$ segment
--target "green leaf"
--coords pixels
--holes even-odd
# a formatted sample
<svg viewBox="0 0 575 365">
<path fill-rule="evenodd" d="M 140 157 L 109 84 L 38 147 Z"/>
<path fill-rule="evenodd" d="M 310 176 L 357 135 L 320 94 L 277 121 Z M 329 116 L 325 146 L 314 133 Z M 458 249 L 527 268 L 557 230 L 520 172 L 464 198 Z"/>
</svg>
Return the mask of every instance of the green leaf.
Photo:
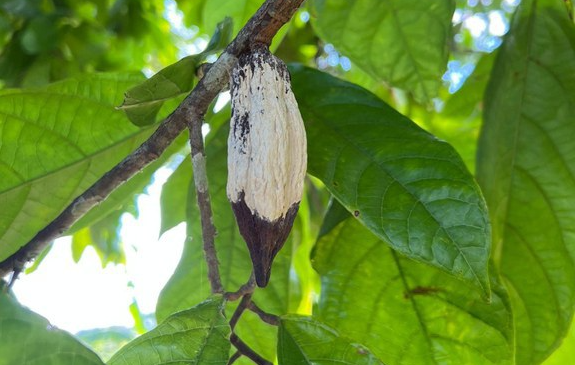
<svg viewBox="0 0 575 365">
<path fill-rule="evenodd" d="M 451 37 L 452 17 L 455 7 L 455 1 L 451 0 L 430 1 L 408 0 L 315 0 L 313 4 L 317 19 L 313 24 L 322 39 L 332 44 L 356 64 L 374 77 L 411 92 L 417 101 L 426 103 L 436 96 L 441 83 L 441 77 L 445 70 L 448 57 L 448 43 Z"/>
<path fill-rule="evenodd" d="M 475 171 L 477 141 L 482 120 L 483 106 L 483 95 L 492 69 L 495 53 L 482 55 L 473 72 L 465 82 L 460 90 L 446 98 L 444 106 L 440 113 L 421 106 L 411 105 L 410 109 L 416 113 L 410 115 L 421 124 L 427 131 L 448 142 L 455 148 L 471 171 Z M 415 114 L 420 114 L 419 119 Z"/>
<path fill-rule="evenodd" d="M 318 236 L 320 238 L 327 234 L 331 231 L 338 225 L 345 220 L 350 217 L 350 215 L 346 208 L 337 201 L 336 199 L 332 198 L 329 203 L 329 205 L 324 217 Z"/>
<path fill-rule="evenodd" d="M 222 20 L 218 22 L 211 38 L 205 50 L 201 54 L 205 56 L 222 51 L 227 45 L 231 42 L 233 33 L 233 18 L 225 16 Z"/>
<path fill-rule="evenodd" d="M 119 108 L 125 111 L 129 119 L 137 126 L 144 126 L 156 123 L 156 116 L 161 109 L 165 101 L 175 98 L 190 91 L 193 87 L 196 80 L 196 67 L 209 55 L 221 51 L 231 41 L 232 23 L 231 18 L 225 18 L 224 21 L 217 24 L 214 34 L 205 50 L 199 54 L 185 57 L 173 64 L 163 69 L 142 83 L 128 90 L 125 94 L 124 102 Z"/>
<path fill-rule="evenodd" d="M 161 222 L 160 235 L 175 227 L 186 220 L 186 214 L 189 185 L 192 181 L 192 166 L 189 156 L 186 156 L 163 185 L 160 199 L 161 215 Z"/>
<path fill-rule="evenodd" d="M 499 284 L 492 282 L 493 292 L 490 305 L 477 292 L 460 281 L 435 268 L 407 259 L 387 247 L 356 220 L 350 217 L 318 240 L 313 258 L 314 266 L 320 274 L 322 281 L 322 290 L 315 317 L 350 337 L 366 345 L 386 364 L 448 365 L 473 364 L 513 364 L 513 340 L 512 317 L 505 292 Z"/>
<path fill-rule="evenodd" d="M 193 1 L 183 0 L 176 0 L 178 7 L 182 12 L 184 17 L 184 21 L 187 27 L 195 26 L 194 25 L 199 27 L 202 23 L 202 10 L 204 5 L 207 0 L 197 0 Z"/>
<path fill-rule="evenodd" d="M 123 91 L 142 79 L 140 76 L 121 74 L 97 74 L 78 79 L 71 79 L 42 88 L 21 90 L 7 90 L 0 93 L 0 177 L 0 204 L 3 208 L 0 223 L 0 261 L 5 259 L 26 243 L 41 229 L 52 220 L 77 196 L 93 184 L 96 180 L 133 150 L 151 134 L 152 129 L 139 129 L 128 122 L 121 111 L 117 111 L 114 107 L 121 99 Z"/>
<path fill-rule="evenodd" d="M 496 52 L 482 55 L 471 75 L 465 81 L 462 87 L 446 100 L 443 108 L 440 114 L 444 117 L 461 121 L 472 118 L 481 113 L 484 92 L 490 77 L 495 57 L 497 53 Z"/>
<path fill-rule="evenodd" d="M 542 365 L 563 365 L 568 364 L 575 359 L 575 327 L 572 322 L 570 333 L 569 333 L 561 345 Z"/>
<path fill-rule="evenodd" d="M 120 219 L 124 212 L 119 210 L 85 228 L 81 229 L 73 234 L 72 241 L 72 252 L 73 260 L 78 263 L 86 248 L 90 246 L 93 247 L 100 258 L 103 268 L 110 262 L 116 264 L 125 264 L 125 254 L 121 237 L 120 236 L 120 227 L 121 229 Z"/>
<path fill-rule="evenodd" d="M 487 267 L 490 249 L 490 230 L 486 207 L 478 187 L 459 156 L 450 145 L 437 139 L 425 131 L 365 90 L 315 70 L 292 67 L 292 83 L 306 126 L 308 141 L 308 172 L 319 178 L 339 201 L 376 235 L 395 249 L 411 258 L 436 266 L 479 287 L 488 296 L 489 290 Z"/>
<path fill-rule="evenodd" d="M 282 317 L 278 332 L 278 360 L 280 365 L 334 365 L 338 364 L 371 365 L 384 364 L 375 357 L 367 348 L 344 337 L 333 329 L 308 317 L 291 315 Z"/>
<path fill-rule="evenodd" d="M 511 27 L 497 58 L 485 96 L 485 116 L 478 149 L 478 179 L 483 189 L 490 209 L 495 246 L 494 257 L 509 289 L 514 309 L 517 331 L 517 360 L 519 364 L 539 364 L 559 345 L 571 323 L 575 302 L 575 239 L 573 233 L 575 194 L 575 125 L 572 120 L 575 113 L 575 31 L 562 0 L 524 0 L 518 9 Z"/>
<path fill-rule="evenodd" d="M 103 365 L 103 363 L 95 353 L 83 345 L 70 334 L 51 325 L 46 319 L 22 306 L 9 294 L 4 293 L 4 287 L 0 287 L 0 365 L 30 364 L 47 365 Z"/>
<path fill-rule="evenodd" d="M 53 246 L 55 241 L 52 241 L 46 246 L 34 260 L 24 271 L 26 275 L 33 273 L 40 265 L 47 256 L 51 250 Z"/>
<path fill-rule="evenodd" d="M 231 331 L 223 313 L 224 303 L 222 296 L 215 296 L 190 309 L 173 314 L 161 323 L 153 330 L 135 339 L 125 346 L 108 361 L 107 365 L 149 365 L 172 364 L 227 364 L 230 348 L 229 336 Z"/>
</svg>

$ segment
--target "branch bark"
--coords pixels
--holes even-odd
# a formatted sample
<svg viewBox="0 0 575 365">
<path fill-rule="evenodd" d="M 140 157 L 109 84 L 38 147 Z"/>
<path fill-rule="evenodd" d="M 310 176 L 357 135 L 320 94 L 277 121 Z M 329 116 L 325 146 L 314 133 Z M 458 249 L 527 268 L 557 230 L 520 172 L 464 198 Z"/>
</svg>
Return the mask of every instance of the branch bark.
<svg viewBox="0 0 575 365">
<path fill-rule="evenodd" d="M 272 363 L 262 357 L 252 349 L 244 342 L 233 332 L 230 337 L 230 341 L 242 355 L 248 358 L 258 365 L 273 365 Z"/>
<path fill-rule="evenodd" d="M 216 229 L 213 223 L 211 203 L 210 200 L 206 167 L 206 161 L 204 149 L 203 137 L 201 129 L 202 123 L 201 116 L 195 116 L 190 120 L 189 127 L 189 134 L 194 181 L 195 185 L 197 201 L 200 213 L 202 231 L 203 249 L 208 271 L 208 279 L 210 283 L 212 294 L 224 292 L 219 271 L 219 266 L 215 244 Z"/>
<path fill-rule="evenodd" d="M 224 294 L 224 298 L 228 301 L 234 301 L 246 295 L 253 293 L 255 288 L 255 278 L 253 272 L 252 273 L 248 281 L 240 287 L 237 291 L 233 292 L 227 292 Z"/>
<path fill-rule="evenodd" d="M 268 313 L 263 310 L 252 301 L 250 301 L 247 305 L 247 309 L 248 309 L 253 312 L 260 317 L 260 319 L 268 324 L 275 326 L 279 326 L 280 322 L 280 321 L 279 317 L 270 313 Z"/>
<path fill-rule="evenodd" d="M 37 257 L 50 242 L 62 235 L 80 218 L 91 209 L 106 199 L 109 194 L 160 156 L 171 143 L 186 127 L 189 120 L 198 120 L 191 128 L 201 128 L 201 121 L 211 102 L 228 83 L 229 73 L 240 55 L 250 50 L 251 46 L 256 43 L 270 44 L 277 31 L 290 19 L 304 0 L 267 0 L 228 46 L 224 52 L 188 96 L 169 117 L 162 122 L 154 134 L 132 153 L 108 172 L 87 190 L 79 196 L 57 217 L 16 252 L 0 264 L 0 278 L 12 272 L 22 271 L 27 262 Z"/>
</svg>

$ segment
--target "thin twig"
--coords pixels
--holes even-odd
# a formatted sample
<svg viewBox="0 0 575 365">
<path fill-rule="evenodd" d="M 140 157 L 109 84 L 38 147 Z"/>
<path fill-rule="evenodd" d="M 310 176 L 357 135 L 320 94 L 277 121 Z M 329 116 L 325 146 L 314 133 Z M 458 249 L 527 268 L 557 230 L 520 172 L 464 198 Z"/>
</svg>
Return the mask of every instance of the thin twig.
<svg viewBox="0 0 575 365">
<path fill-rule="evenodd" d="M 251 360 L 258 365 L 273 365 L 272 363 L 263 358 L 252 349 L 245 343 L 233 332 L 230 337 L 230 341 L 236 348 L 241 354 L 247 357 Z"/>
<path fill-rule="evenodd" d="M 160 156 L 171 143 L 185 128 L 188 120 L 194 119 L 194 115 L 201 120 L 211 102 L 228 82 L 229 73 L 240 55 L 248 50 L 254 42 L 269 44 L 277 32 L 293 15 L 304 0 L 267 0 L 241 31 L 188 96 L 169 117 L 165 119 L 151 137 L 122 161 L 108 172 L 64 209 L 63 212 L 10 257 L 0 263 L 0 278 L 13 271 L 23 270 L 27 262 L 37 257 L 49 243 L 63 234 L 80 218 L 96 205 L 105 200 L 109 194 Z"/>
<path fill-rule="evenodd" d="M 200 213 L 204 254 L 208 270 L 208 278 L 210 282 L 211 290 L 212 294 L 217 293 L 223 293 L 223 287 L 221 281 L 219 270 L 219 266 L 215 244 L 216 229 L 213 223 L 211 206 L 208 185 L 203 138 L 201 129 L 202 123 L 202 119 L 198 119 L 192 118 L 189 124 L 189 137 L 190 141 L 194 180 L 196 192 L 197 201 Z"/>
<path fill-rule="evenodd" d="M 233 301 L 237 300 L 242 297 L 253 292 L 255 288 L 255 278 L 253 272 L 252 273 L 247 283 L 243 284 L 237 291 L 233 292 L 227 292 L 224 294 L 224 298 L 228 301 Z"/>
<path fill-rule="evenodd" d="M 236 308 L 229 322 L 229 325 L 232 330 L 233 331 L 236 325 L 244 311 L 248 308 L 251 302 L 252 293 L 249 293 L 242 297 L 242 299 Z"/>
<path fill-rule="evenodd" d="M 279 326 L 280 321 L 278 316 L 275 315 L 264 311 L 252 301 L 250 301 L 247 306 L 247 310 L 248 309 L 258 315 L 262 321 L 274 326 Z"/>
<path fill-rule="evenodd" d="M 227 365 L 231 365 L 232 364 L 242 356 L 241 352 L 237 351 L 229 358 Z"/>
</svg>

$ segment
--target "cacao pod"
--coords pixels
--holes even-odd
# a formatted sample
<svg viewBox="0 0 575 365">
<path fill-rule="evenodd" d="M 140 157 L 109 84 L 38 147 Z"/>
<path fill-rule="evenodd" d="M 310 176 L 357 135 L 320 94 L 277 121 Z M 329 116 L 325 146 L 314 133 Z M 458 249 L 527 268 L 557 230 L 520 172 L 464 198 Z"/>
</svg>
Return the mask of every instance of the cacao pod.
<svg viewBox="0 0 575 365">
<path fill-rule="evenodd" d="M 241 57 L 232 72 L 230 86 L 231 90 L 232 112 L 231 124 L 228 142 L 228 170 L 227 195 L 232 205 L 240 231 L 247 244 L 250 253 L 257 285 L 261 287 L 266 286 L 269 280 L 273 260 L 286 241 L 295 219 L 302 196 L 307 163 L 307 145 L 304 124 L 291 88 L 289 72 L 284 63 L 269 52 L 268 48 L 262 47 Z"/>
</svg>

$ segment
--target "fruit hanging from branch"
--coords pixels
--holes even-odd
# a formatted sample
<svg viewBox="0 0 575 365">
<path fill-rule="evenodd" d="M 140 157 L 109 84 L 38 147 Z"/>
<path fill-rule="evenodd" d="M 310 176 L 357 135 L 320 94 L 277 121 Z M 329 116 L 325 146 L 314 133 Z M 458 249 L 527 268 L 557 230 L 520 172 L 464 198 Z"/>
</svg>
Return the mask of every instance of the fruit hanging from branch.
<svg viewBox="0 0 575 365">
<path fill-rule="evenodd" d="M 307 163 L 307 145 L 304 124 L 291 88 L 289 72 L 285 64 L 262 45 L 240 58 L 232 73 L 231 80 L 232 119 L 228 143 L 228 171 L 227 194 L 233 208 L 240 231 L 248 246 L 258 286 L 265 287 L 269 281 L 273 259 L 285 243 L 294 222 L 302 196 Z"/>
</svg>

